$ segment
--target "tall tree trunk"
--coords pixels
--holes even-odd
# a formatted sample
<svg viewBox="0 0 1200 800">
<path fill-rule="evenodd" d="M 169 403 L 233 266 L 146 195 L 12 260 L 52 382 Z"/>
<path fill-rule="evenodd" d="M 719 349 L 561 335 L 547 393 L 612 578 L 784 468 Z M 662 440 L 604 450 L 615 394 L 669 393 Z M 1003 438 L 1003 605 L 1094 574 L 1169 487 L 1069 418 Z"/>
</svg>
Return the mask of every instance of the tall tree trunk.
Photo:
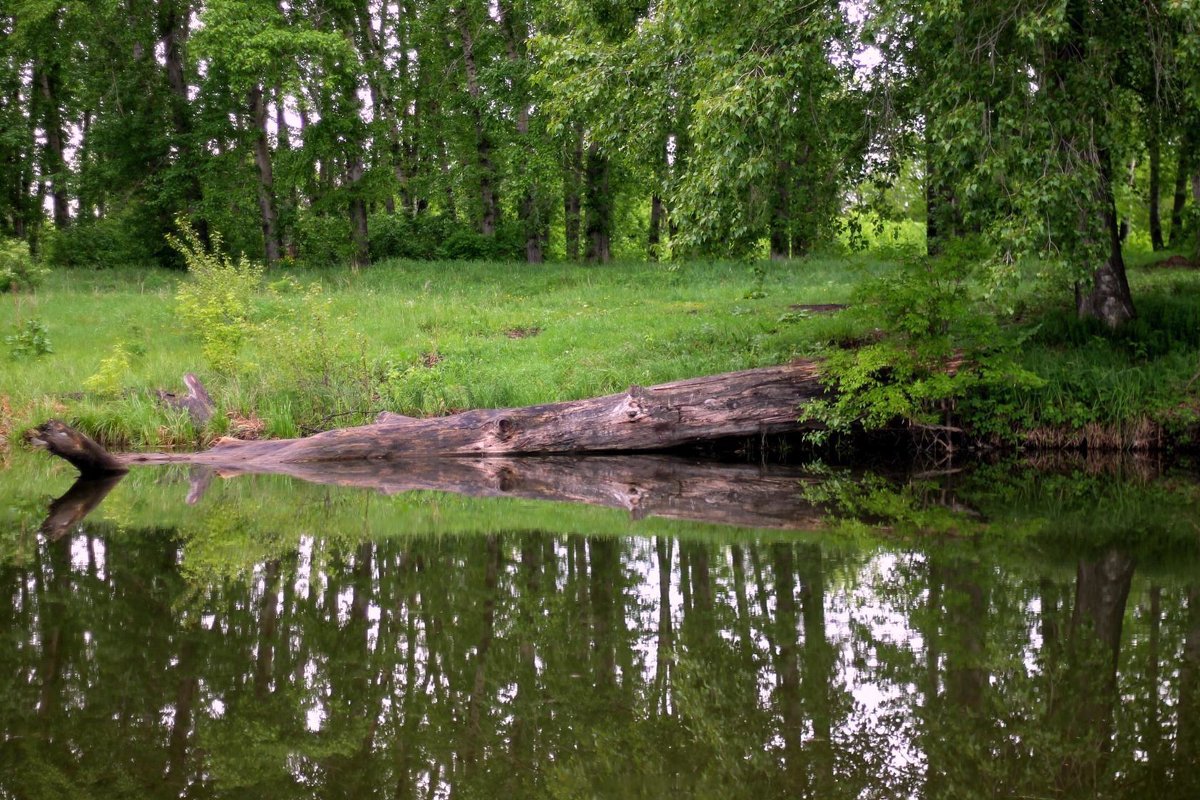
<svg viewBox="0 0 1200 800">
<path fill-rule="evenodd" d="M 526 187 L 518 210 L 519 220 L 524 234 L 527 263 L 540 263 L 544 260 L 543 237 L 536 175 L 531 175 L 531 181 Z M 519 76 L 527 59 L 526 50 L 527 29 L 525 21 L 518 18 L 512 0 L 498 0 L 496 6 L 506 45 L 506 56 Z M 517 105 L 516 129 L 521 148 L 531 160 L 534 154 L 529 138 L 530 117 L 533 109 L 528 98 L 524 78 L 515 78 L 514 94 L 519 98 L 515 101 Z"/>
<path fill-rule="evenodd" d="M 455 10 L 461 42 L 472 119 L 475 132 L 477 161 L 479 172 L 479 190 L 481 213 L 478 226 L 481 234 L 489 237 L 494 236 L 499 219 L 499 206 L 495 186 L 495 170 L 492 160 L 492 144 L 485 125 L 482 91 L 478 78 L 474 36 L 472 32 L 468 8 L 464 3 Z"/>
<path fill-rule="evenodd" d="M 273 265 L 279 261 L 281 253 L 278 218 L 274 189 L 272 161 L 267 130 L 267 109 L 262 84 L 257 84 L 249 91 L 248 98 L 249 111 L 254 125 L 254 150 L 255 162 L 258 174 L 258 199 L 264 243 L 264 255 L 268 266 Z"/>
<path fill-rule="evenodd" d="M 349 201 L 349 208 L 351 227 L 351 238 L 353 246 L 352 267 L 356 269 L 370 265 L 368 222 L 366 203 L 362 193 L 361 182 L 365 174 L 365 170 L 361 154 L 355 151 L 349 158 L 347 173 L 352 194 Z"/>
<path fill-rule="evenodd" d="M 657 192 L 652 195 L 649 222 L 649 229 L 647 245 L 648 258 L 652 261 L 658 261 L 661 257 L 661 246 L 663 225 L 665 218 L 665 206 L 662 198 Z"/>
<path fill-rule="evenodd" d="M 1170 227 L 1169 245 L 1173 248 L 1182 246 L 1184 241 L 1183 213 L 1187 203 L 1188 175 L 1192 155 L 1193 139 L 1186 132 L 1181 138 L 1180 145 L 1177 157 Z"/>
<path fill-rule="evenodd" d="M 584 165 L 582 129 L 577 126 L 572 129 L 570 140 L 566 149 L 564 172 L 564 217 L 566 257 L 571 261 L 578 261 L 580 256 L 580 241 L 582 214 L 582 192 Z"/>
<path fill-rule="evenodd" d="M 43 180 L 48 182 L 52 201 L 54 225 L 61 230 L 70 224 L 69 199 L 67 191 L 67 169 L 64 151 L 66 137 L 63 128 L 61 111 L 60 84 L 57 67 L 36 63 L 33 72 L 33 79 L 40 97 L 42 127 L 47 142 L 43 151 Z"/>
<path fill-rule="evenodd" d="M 1110 328 L 1116 328 L 1134 317 L 1135 310 L 1123 260 L 1121 240 L 1112 188 L 1111 166 L 1107 152 L 1101 151 L 1096 154 L 1100 162 L 1098 196 L 1096 201 L 1097 209 L 1089 215 L 1093 218 L 1083 224 L 1093 223 L 1097 239 L 1108 236 L 1108 257 L 1093 273 L 1090 288 L 1076 286 L 1076 304 L 1079 317 L 1098 319 Z"/>
<path fill-rule="evenodd" d="M 1159 251 L 1165 248 L 1160 212 L 1161 180 L 1161 136 L 1160 127 L 1155 114 L 1155 119 L 1151 121 L 1147 144 L 1149 155 L 1149 228 L 1153 251 Z"/>
<path fill-rule="evenodd" d="M 613 204 L 610 185 L 611 167 L 609 158 L 601 152 L 596 142 L 591 142 L 588 147 L 585 163 L 585 229 L 587 240 L 586 260 L 590 263 L 608 263 L 611 259 L 611 238 L 613 218 Z"/>
<path fill-rule="evenodd" d="M 774 181 L 771 188 L 770 231 L 770 260 L 775 261 L 786 260 L 790 254 L 789 246 L 790 242 L 789 224 L 790 206 L 788 179 L 790 175 L 790 166 L 787 161 L 781 160 L 776 163 Z"/>
</svg>

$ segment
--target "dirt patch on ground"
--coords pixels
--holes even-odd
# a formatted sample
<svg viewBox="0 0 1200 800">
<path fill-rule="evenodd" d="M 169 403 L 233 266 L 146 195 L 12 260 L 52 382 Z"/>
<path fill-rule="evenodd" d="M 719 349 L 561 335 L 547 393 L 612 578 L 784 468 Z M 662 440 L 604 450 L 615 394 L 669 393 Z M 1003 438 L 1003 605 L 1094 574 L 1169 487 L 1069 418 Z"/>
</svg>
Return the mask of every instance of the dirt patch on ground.
<svg viewBox="0 0 1200 800">
<path fill-rule="evenodd" d="M 1149 268 L 1160 269 L 1158 268 L 1177 269 L 1195 269 L 1200 268 L 1200 265 L 1184 256 L 1180 255 L 1176 255 L 1148 265 Z"/>
<path fill-rule="evenodd" d="M 265 429 L 265 423 L 254 411 L 247 417 L 231 411 L 226 413 L 230 421 L 229 437 L 241 440 L 258 440 Z"/>
<path fill-rule="evenodd" d="M 532 326 L 528 327 L 516 327 L 504 330 L 504 335 L 511 339 L 521 339 L 530 338 L 539 335 L 541 331 L 541 327 Z"/>
<path fill-rule="evenodd" d="M 830 313 L 846 309 L 848 306 L 844 304 L 793 304 L 788 307 L 793 311 L 799 311 L 811 313 Z"/>
<path fill-rule="evenodd" d="M 421 355 L 421 362 L 425 367 L 430 368 L 434 367 L 442 361 L 443 361 L 443 357 L 436 351 L 432 351 Z"/>
</svg>

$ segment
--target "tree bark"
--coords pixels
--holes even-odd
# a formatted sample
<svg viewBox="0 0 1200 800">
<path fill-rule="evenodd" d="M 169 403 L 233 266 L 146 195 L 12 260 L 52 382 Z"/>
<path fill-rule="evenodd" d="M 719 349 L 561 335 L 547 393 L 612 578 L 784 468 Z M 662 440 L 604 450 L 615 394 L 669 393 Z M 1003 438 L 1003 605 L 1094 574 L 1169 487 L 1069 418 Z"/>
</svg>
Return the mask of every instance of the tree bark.
<svg viewBox="0 0 1200 800">
<path fill-rule="evenodd" d="M 464 3 L 455 10 L 461 42 L 470 106 L 470 110 L 475 132 L 477 157 L 479 172 L 479 186 L 481 209 L 479 228 L 481 235 L 493 237 L 499 220 L 499 205 L 494 185 L 495 169 L 492 160 L 492 144 L 486 129 L 483 111 L 482 89 L 479 83 L 475 49 L 475 42 L 471 27 L 468 8 Z"/>
<path fill-rule="evenodd" d="M 586 214 L 585 227 L 587 242 L 586 260 L 590 263 L 608 263 L 611 259 L 611 238 L 613 219 L 613 204 L 610 185 L 611 165 L 608 157 L 601 152 L 597 143 L 591 142 L 588 147 L 585 162 L 584 178 L 585 210 Z"/>
<path fill-rule="evenodd" d="M 1152 121 L 1147 144 L 1149 155 L 1149 228 L 1153 251 L 1159 251 L 1165 249 L 1165 243 L 1162 230 L 1160 208 L 1161 182 L 1161 146 L 1159 125 L 1156 121 Z"/>
<path fill-rule="evenodd" d="M 582 130 L 576 126 L 572 131 L 570 140 L 566 149 L 564 171 L 564 214 L 566 258 L 570 261 L 578 261 L 580 256 L 580 239 L 582 215 L 582 192 L 584 164 Z"/>
<path fill-rule="evenodd" d="M 43 179 L 48 181 L 52 200 L 54 227 L 61 229 L 70 225 L 69 201 L 66 186 L 65 134 L 63 128 L 60 101 L 60 84 L 57 67 L 43 64 L 36 64 L 33 71 L 35 85 L 41 100 L 41 120 L 46 142 L 43 161 Z"/>
<path fill-rule="evenodd" d="M 272 159 L 267 132 L 267 109 L 262 84 L 256 84 L 248 93 L 248 102 L 250 114 L 254 125 L 254 148 L 255 162 L 258 174 L 258 198 L 266 264 L 270 267 L 279 261 L 281 253 L 278 219 L 274 189 Z"/>
<path fill-rule="evenodd" d="M 1182 246 L 1184 239 L 1183 213 L 1187 203 L 1188 175 L 1191 160 L 1192 138 L 1185 133 L 1182 137 L 1177 158 L 1170 226 L 1169 245 L 1173 248 Z"/>
</svg>

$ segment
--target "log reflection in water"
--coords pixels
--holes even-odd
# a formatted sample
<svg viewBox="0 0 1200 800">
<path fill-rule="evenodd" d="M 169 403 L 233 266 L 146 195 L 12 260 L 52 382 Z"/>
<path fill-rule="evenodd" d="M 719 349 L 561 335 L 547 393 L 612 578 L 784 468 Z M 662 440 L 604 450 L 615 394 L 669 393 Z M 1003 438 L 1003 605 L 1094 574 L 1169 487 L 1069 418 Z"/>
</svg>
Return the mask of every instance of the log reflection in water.
<svg viewBox="0 0 1200 800">
<path fill-rule="evenodd" d="M 665 456 L 549 457 L 457 458 L 335 463 L 295 463 L 278 465 L 270 471 L 314 483 L 373 489 L 389 494 L 413 491 L 440 491 L 475 497 L 507 497 L 580 503 L 628 510 L 635 519 L 651 516 L 749 527 L 800 530 L 820 528 L 826 510 L 806 499 L 803 490 L 821 479 L 803 469 L 789 466 L 732 464 Z M 228 478 L 241 473 L 222 469 L 221 475 Z"/>
<path fill-rule="evenodd" d="M 65 493 L 50 504 L 47 516 L 40 528 L 40 532 L 52 540 L 59 538 L 68 533 L 96 508 L 124 476 L 123 472 L 99 477 L 80 477 Z"/>
</svg>

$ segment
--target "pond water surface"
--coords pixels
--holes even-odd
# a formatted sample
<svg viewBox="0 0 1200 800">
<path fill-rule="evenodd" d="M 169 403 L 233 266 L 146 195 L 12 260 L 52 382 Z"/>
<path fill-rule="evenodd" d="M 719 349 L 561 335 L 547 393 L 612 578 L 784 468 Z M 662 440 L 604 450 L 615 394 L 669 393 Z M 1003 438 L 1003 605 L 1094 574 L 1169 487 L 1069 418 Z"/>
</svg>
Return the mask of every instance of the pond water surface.
<svg viewBox="0 0 1200 800">
<path fill-rule="evenodd" d="M 463 466 L 329 474 L 322 485 L 282 476 L 221 477 L 178 470 L 139 471 L 112 486 L 92 487 L 45 511 L 71 483 L 70 472 L 42 459 L 18 460 L 0 479 L 0 797 L 511 798 L 673 797 L 768 798 L 1200 797 L 1200 485 L 1194 472 L 1133 465 L 982 466 L 946 475 L 882 475 L 823 468 L 734 467 L 658 459 L 570 467 L 570 463 Z M 451 493 L 429 491 L 440 474 Z"/>
</svg>

